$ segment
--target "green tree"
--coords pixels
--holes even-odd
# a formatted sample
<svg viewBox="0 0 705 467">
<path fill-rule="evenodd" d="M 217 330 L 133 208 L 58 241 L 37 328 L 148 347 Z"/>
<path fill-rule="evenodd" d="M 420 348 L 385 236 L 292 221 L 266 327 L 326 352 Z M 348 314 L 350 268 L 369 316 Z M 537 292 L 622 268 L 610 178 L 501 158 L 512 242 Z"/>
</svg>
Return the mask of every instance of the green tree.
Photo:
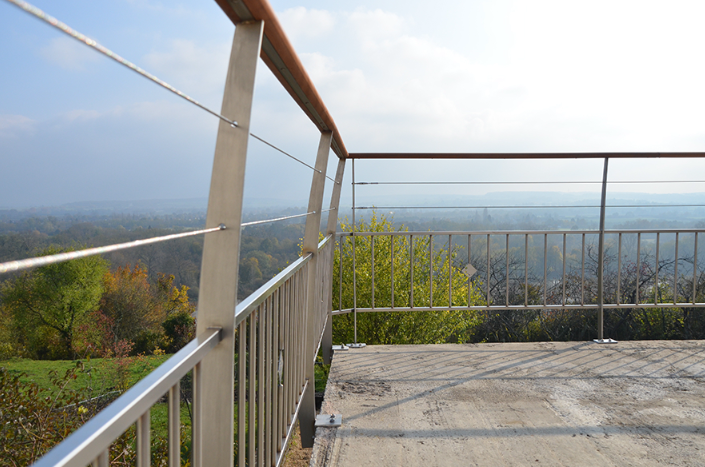
<svg viewBox="0 0 705 467">
<path fill-rule="evenodd" d="M 355 237 L 357 308 L 371 308 L 373 296 L 372 283 L 372 263 L 374 254 L 374 307 L 390 307 L 392 303 L 392 255 L 393 259 L 394 293 L 393 302 L 395 307 L 409 307 L 412 299 L 411 254 L 412 247 L 407 236 L 375 236 L 374 241 L 368 236 Z M 441 310 L 437 311 L 376 312 L 357 313 L 358 340 L 371 344 L 425 344 L 449 342 L 463 342 L 470 331 L 477 323 L 477 313 L 472 311 Z M 472 304 L 484 303 L 480 292 L 472 282 L 468 293 L 468 278 L 462 271 L 465 265 L 458 256 L 458 247 L 452 247 L 449 256 L 447 244 L 438 251 L 429 242 L 429 236 L 413 238 L 413 306 L 427 308 L 430 304 L 430 287 L 433 282 L 433 307 L 449 307 L 449 282 L 451 286 L 451 306 L 468 306 L 468 294 Z M 344 241 L 343 254 L 342 309 L 353 308 L 353 274 L 352 257 L 353 243 L 349 236 Z M 333 319 L 334 342 L 349 342 L 354 340 L 354 317 L 351 312 Z M 392 222 L 383 215 L 378 217 L 374 212 L 368 223 L 363 220 L 355 226 L 355 232 L 394 232 Z M 333 280 L 333 309 L 339 309 L 339 250 L 336 247 Z M 351 226 L 344 221 L 340 224 L 343 231 L 350 231 Z M 398 231 L 409 231 L 403 225 Z"/>
<path fill-rule="evenodd" d="M 107 261 L 97 256 L 93 256 L 45 266 L 22 274 L 14 279 L 4 283 L 2 289 L 3 304 L 12 314 L 14 325 L 25 341 L 28 349 L 41 358 L 74 358 L 74 333 L 79 326 L 89 319 L 90 313 L 98 308 L 99 301 L 103 293 L 103 278 L 107 270 Z M 51 246 L 41 254 L 49 255 L 65 251 Z"/>
</svg>

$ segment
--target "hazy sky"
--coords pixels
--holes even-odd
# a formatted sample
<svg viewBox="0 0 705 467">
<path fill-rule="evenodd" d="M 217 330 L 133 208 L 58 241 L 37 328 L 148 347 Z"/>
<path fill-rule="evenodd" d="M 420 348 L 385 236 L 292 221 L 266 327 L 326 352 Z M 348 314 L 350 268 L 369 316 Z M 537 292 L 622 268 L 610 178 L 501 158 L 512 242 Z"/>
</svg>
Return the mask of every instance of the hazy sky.
<svg viewBox="0 0 705 467">
<path fill-rule="evenodd" d="M 508 1 L 360 1 L 352 2 L 272 1 L 272 5 L 337 123 L 349 151 L 442 151 L 475 152 L 513 151 L 705 151 L 705 96 L 704 1 Z M 77 201 L 193 198 L 207 195 L 218 120 L 5 2 L 0 2 L 0 207 L 51 205 Z M 234 27 L 212 0 L 33 0 L 33 4 L 218 111 Z M 358 181 L 409 180 L 600 180 L 602 161 L 566 161 L 556 162 L 357 162 L 356 173 Z M 319 134 L 260 61 L 252 131 L 313 165 Z M 246 189 L 250 197 L 307 199 L 311 171 L 251 139 Z M 610 164 L 610 180 L 705 180 L 705 161 L 614 161 Z M 424 188 L 403 186 L 357 192 L 385 202 L 385 196 L 409 193 L 477 194 L 500 188 L 456 186 Z M 664 192 L 705 191 L 702 184 L 632 186 L 616 185 L 609 190 Z M 348 163 L 345 196 L 350 197 L 350 167 Z M 585 185 L 559 189 L 587 192 Z M 332 155 L 328 172 L 334 173 L 336 160 Z M 554 190 L 558 187 L 535 186 L 535 190 Z"/>
</svg>

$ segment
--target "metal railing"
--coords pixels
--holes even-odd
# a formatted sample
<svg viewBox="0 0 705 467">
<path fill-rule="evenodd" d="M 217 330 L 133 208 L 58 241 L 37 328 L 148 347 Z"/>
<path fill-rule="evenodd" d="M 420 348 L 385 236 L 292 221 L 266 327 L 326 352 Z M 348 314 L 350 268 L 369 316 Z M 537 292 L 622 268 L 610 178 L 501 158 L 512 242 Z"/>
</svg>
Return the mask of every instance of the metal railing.
<svg viewBox="0 0 705 467">
<path fill-rule="evenodd" d="M 199 440 L 203 438 L 204 425 L 201 415 L 201 410 L 203 397 L 201 391 L 202 385 L 201 362 L 206 356 L 221 340 L 221 329 L 213 329 L 197 337 L 155 370 L 80 428 L 33 465 L 40 467 L 84 466 L 90 464 L 96 467 L 108 467 L 110 445 L 132 425 L 136 423 L 136 445 L 138 465 L 149 465 L 150 455 L 150 408 L 167 393 L 168 399 L 169 465 L 180 465 L 180 381 L 189 371 L 193 370 L 193 405 L 192 444 L 195 450 L 194 455 L 198 456 Z"/>
<path fill-rule="evenodd" d="M 692 296 L 686 306 L 705 306 L 696 299 L 699 287 L 697 244 L 699 231 L 604 231 L 604 216 L 608 157 L 703 157 L 704 153 L 642 154 L 584 154 L 577 157 L 604 158 L 604 168 L 600 230 L 579 232 L 360 232 L 338 236 L 338 250 L 334 239 L 345 159 L 406 158 L 575 158 L 576 154 L 348 154 L 335 123 L 266 0 L 215 1 L 236 26 L 221 111 L 215 112 L 23 1 L 7 0 L 216 116 L 219 120 L 205 231 L 220 231 L 205 237 L 198 304 L 197 338 L 41 459 L 36 465 L 108 466 L 110 444 L 134 423 L 136 427 L 137 466 L 150 465 L 150 408 L 167 393 L 169 412 L 169 466 L 180 463 L 180 380 L 193 370 L 192 466 L 280 465 L 297 419 L 300 423 L 303 448 L 312 446 L 314 427 L 314 361 L 320 349 L 326 362 L 330 362 L 332 345 L 332 309 L 336 296 L 332 283 L 338 279 L 337 314 L 350 312 L 435 310 L 589 308 L 643 306 L 644 293 L 655 293 L 655 306 L 683 306 L 688 289 L 681 280 L 689 262 L 678 253 L 689 251 L 689 235 L 693 233 Z M 241 303 L 237 303 L 238 266 L 245 168 L 250 136 L 313 169 L 302 257 Z M 321 134 L 315 165 L 308 164 L 251 133 L 250 124 L 256 69 L 260 57 Z M 617 234 L 616 303 L 604 306 L 604 239 Z M 624 270 L 622 249 L 630 235 L 636 235 L 636 270 L 635 301 L 622 300 Z M 325 240 L 318 242 L 328 158 L 331 149 L 339 158 L 330 204 Z M 673 268 L 673 303 L 663 303 L 659 290 L 670 268 L 660 251 L 660 238 L 672 234 L 676 235 Z M 556 237 L 563 241 L 561 277 L 550 267 L 549 243 Z M 580 244 L 573 273 L 567 272 L 568 245 Z M 359 280 L 370 280 L 369 306 L 356 285 Z M 351 306 L 344 306 L 344 278 L 352 289 Z M 543 262 L 532 263 L 530 246 L 543 254 Z M 376 295 L 389 281 L 389 303 Z M 458 276 L 467 263 L 479 272 L 475 279 L 470 268 L 466 277 Z M 580 287 L 567 289 L 569 277 L 580 277 Z M 597 260 L 591 254 L 593 243 L 586 239 L 598 236 Z M 362 257 L 367 242 L 369 246 L 369 275 Z M 448 248 L 436 248 L 436 238 L 448 237 Z M 355 184 L 353 164 L 353 221 L 355 225 Z M 339 271 L 334 275 L 334 252 L 338 251 Z M 523 239 L 523 262 L 511 259 L 520 252 Z M 543 250 L 531 243 L 537 237 L 543 240 Z M 465 258 L 457 239 L 468 247 Z M 653 254 L 654 269 L 647 272 Z M 353 263 L 346 273 L 343 262 Z"/>
<path fill-rule="evenodd" d="M 235 313 L 237 374 L 236 381 L 237 407 L 237 465 L 280 465 L 300 410 L 304 393 L 311 382 L 305 377 L 306 360 L 315 360 L 329 314 L 322 300 L 312 315 L 308 313 L 307 279 L 312 271 L 309 266 L 314 255 L 307 254 L 292 264 L 238 305 Z M 139 465 L 150 465 L 150 408 L 166 394 L 168 401 L 169 465 L 180 465 L 180 380 L 193 369 L 193 401 L 192 440 L 194 463 L 202 457 L 202 443 L 208 423 L 202 417 L 203 393 L 203 380 L 200 363 L 221 340 L 221 329 L 213 329 L 194 340 L 88 422 L 34 465 L 41 466 L 83 466 L 90 463 L 100 467 L 108 465 L 110 444 L 134 423 L 137 427 L 136 448 Z M 320 261 L 315 276 L 320 283 L 318 297 L 329 297 L 331 285 L 329 267 L 332 262 L 332 235 L 319 244 Z M 317 338 L 316 353 L 308 356 L 305 351 L 309 318 L 313 320 L 314 334 Z"/>
<path fill-rule="evenodd" d="M 7 1 L 192 103 L 219 119 L 205 230 L 35 259 L 0 264 L 0 272 L 14 271 L 174 238 L 219 231 L 205 237 L 199 290 L 197 338 L 38 461 L 37 465 L 105 466 L 110 463 L 110 446 L 135 423 L 137 466 L 150 466 L 150 408 L 167 393 L 169 412 L 169 466 L 180 466 L 180 380 L 193 370 L 192 465 L 196 467 L 204 465 L 280 465 L 296 420 L 300 422 L 302 446 L 312 447 L 315 420 L 314 389 L 314 363 L 319 349 L 330 363 L 332 343 L 331 286 L 333 241 L 347 150 L 332 118 L 283 31 L 271 6 L 266 0 L 245 0 L 235 3 L 215 0 L 235 26 L 221 112 L 213 111 L 115 53 L 23 0 Z M 304 214 L 242 224 L 243 192 L 248 141 L 252 137 L 313 170 L 308 210 Z M 322 135 L 314 167 L 249 131 L 256 68 L 260 57 Z M 241 227 L 297 217 L 306 217 L 303 256 L 238 305 L 237 290 Z M 329 209 L 321 209 L 326 178 L 334 182 Z M 326 175 L 330 150 L 340 158 L 335 178 Z M 322 212 L 331 211 L 323 242 L 318 243 Z"/>
<path fill-rule="evenodd" d="M 670 307 L 705 307 L 705 262 L 698 258 L 698 241 L 705 229 L 661 229 L 657 230 L 604 230 L 604 256 L 599 255 L 600 231 L 522 231 L 354 232 L 338 233 L 337 252 L 337 287 L 333 314 L 394 311 L 491 310 L 529 310 Z M 598 293 L 600 272 L 602 273 L 603 303 Z"/>
</svg>

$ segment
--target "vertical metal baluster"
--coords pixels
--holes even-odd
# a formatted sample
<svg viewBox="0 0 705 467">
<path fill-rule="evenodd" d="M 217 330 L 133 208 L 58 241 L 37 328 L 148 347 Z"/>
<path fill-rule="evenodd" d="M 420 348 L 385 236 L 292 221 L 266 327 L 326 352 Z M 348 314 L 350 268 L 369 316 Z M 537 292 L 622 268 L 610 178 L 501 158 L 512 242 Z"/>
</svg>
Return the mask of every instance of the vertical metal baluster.
<svg viewBox="0 0 705 467">
<path fill-rule="evenodd" d="M 272 415 L 273 419 L 272 424 L 272 441 L 273 459 L 277 459 L 281 443 L 279 409 L 279 377 L 278 373 L 279 363 L 279 315 L 281 308 L 283 297 L 283 286 L 277 292 L 273 308 L 272 331 L 272 339 L 271 343 L 272 353 L 272 378 L 273 382 L 272 387 Z"/>
<path fill-rule="evenodd" d="M 246 420 L 247 414 L 246 397 L 246 343 L 247 321 L 246 319 L 239 324 L 238 329 L 237 341 L 238 345 L 238 378 L 237 382 L 238 394 L 237 422 L 238 421 L 237 435 L 238 439 L 238 467 L 244 467 L 246 464 Z"/>
<path fill-rule="evenodd" d="M 342 295 L 343 273 L 343 243 L 345 238 L 341 235 L 339 238 L 339 311 L 342 311 Z"/>
<path fill-rule="evenodd" d="M 660 232 L 657 232 L 656 237 L 656 251 L 655 266 L 655 270 L 654 303 L 656 304 L 658 303 L 659 287 L 659 259 L 660 237 Z"/>
<path fill-rule="evenodd" d="M 356 243 L 355 232 L 356 228 L 355 197 L 355 159 L 353 159 L 351 164 L 352 166 L 352 218 L 353 222 L 352 227 L 352 234 L 353 272 L 353 309 L 354 331 L 354 343 L 357 344 L 357 299 L 356 290 L 357 292 L 356 283 Z"/>
<path fill-rule="evenodd" d="M 390 255 L 391 259 L 391 308 L 394 308 L 394 252 L 394 242 L 395 236 L 391 234 L 390 238 L 391 238 L 390 242 L 391 246 L 390 245 L 391 251 Z"/>
<path fill-rule="evenodd" d="M 641 233 L 637 233 L 637 253 L 636 282 L 635 287 L 636 285 L 636 295 L 635 293 L 636 303 L 634 304 L 639 304 L 640 300 L 639 293 L 640 289 L 639 285 L 640 265 L 640 251 L 641 237 Z"/>
<path fill-rule="evenodd" d="M 509 256 L 508 252 L 509 248 L 509 234 L 505 234 L 505 249 L 506 269 L 505 292 L 505 306 L 509 307 Z"/>
<path fill-rule="evenodd" d="M 291 373 L 293 348 L 292 350 L 292 342 L 294 338 L 292 332 L 292 317 L 295 313 L 298 297 L 297 292 L 296 279 L 292 276 L 289 288 L 289 296 L 288 305 L 285 310 L 284 321 L 284 330 L 285 334 L 284 343 L 284 394 L 285 416 L 286 414 L 285 425 L 288 426 L 294 423 L 293 416 L 294 409 L 293 405 L 292 388 L 294 386 Z"/>
<path fill-rule="evenodd" d="M 272 376 L 272 368 L 273 364 L 272 355 L 272 336 L 273 326 L 272 322 L 273 318 L 273 304 L 277 291 L 274 291 L 271 296 L 266 299 L 267 304 L 266 335 L 264 344 L 266 345 L 266 356 L 264 382 L 266 390 L 266 403 L 265 407 L 266 415 L 265 427 L 266 425 L 265 458 L 265 462 L 268 467 L 272 465 L 272 456 L 275 452 L 272 438 L 274 429 L 272 427 L 273 422 L 272 397 L 272 391 L 274 384 Z"/>
<path fill-rule="evenodd" d="M 584 305 L 584 289 L 585 267 L 585 233 L 583 233 L 582 236 L 582 253 L 581 262 L 582 260 L 581 269 L 581 305 Z"/>
<path fill-rule="evenodd" d="M 678 256 L 679 250 L 679 234 L 680 233 L 676 232 L 675 237 L 675 254 L 674 275 L 673 300 L 674 306 L 677 302 L 678 292 L 677 286 L 678 272 L 678 264 L 679 260 Z"/>
<path fill-rule="evenodd" d="M 468 274 L 467 283 L 468 290 L 467 303 L 468 307 L 470 307 L 472 302 L 471 301 L 471 289 L 472 285 L 471 280 L 471 276 L 472 275 Z M 471 263 L 471 241 L 472 235 L 468 233 L 468 260 L 467 262 L 469 266 Z"/>
<path fill-rule="evenodd" d="M 429 293 L 430 291 L 429 298 L 429 305 L 431 309 L 433 306 L 433 245 L 433 236 L 429 234 L 429 274 L 430 284 Z"/>
<path fill-rule="evenodd" d="M 194 366 L 192 376 L 192 406 L 193 410 L 192 419 L 192 463 L 194 467 L 203 467 L 202 459 L 203 443 L 203 430 L 202 407 L 203 406 L 202 395 L 203 386 L 201 366 L 200 362 Z"/>
<path fill-rule="evenodd" d="M 544 276 L 543 299 L 543 305 L 546 306 L 547 302 L 547 286 L 548 288 L 547 281 L 547 234 L 544 234 Z"/>
<path fill-rule="evenodd" d="M 452 248 L 452 235 L 449 235 L 449 243 L 447 261 L 448 259 L 448 270 L 449 292 L 449 298 L 448 307 L 452 309 L 452 260 L 451 262 L 452 254 L 451 256 Z"/>
<path fill-rule="evenodd" d="M 178 382 L 169 389 L 168 396 L 168 459 L 169 467 L 180 467 L 180 382 Z"/>
<path fill-rule="evenodd" d="M 248 440 L 249 444 L 248 449 L 248 465 L 255 466 L 255 452 L 256 414 L 256 400 L 255 396 L 256 382 L 256 367 L 257 363 L 256 358 L 256 328 L 257 312 L 256 310 L 251 313 L 249 320 L 249 328 L 250 333 L 249 340 L 249 357 L 248 406 L 249 423 L 248 430 Z"/>
<path fill-rule="evenodd" d="M 528 260 L 529 262 L 528 253 L 528 234 L 525 234 L 525 285 L 525 298 L 524 303 L 525 307 L 528 307 Z"/>
<path fill-rule="evenodd" d="M 410 308 L 414 308 L 414 294 L 413 296 L 414 288 L 414 254 L 413 239 L 413 235 L 409 235 L 410 255 Z"/>
<path fill-rule="evenodd" d="M 148 410 L 137 420 L 136 427 L 136 460 L 137 467 L 149 467 L 150 465 L 151 452 L 150 451 L 151 447 L 150 438 L 150 410 Z"/>
<path fill-rule="evenodd" d="M 91 464 L 92 467 L 109 467 L 109 449 L 105 451 L 104 451 L 100 454 L 99 455 Z"/>
<path fill-rule="evenodd" d="M 285 357 L 284 346 L 284 316 L 289 305 L 291 284 L 291 280 L 289 280 L 285 287 L 282 299 L 282 303 L 278 315 L 278 337 L 277 341 L 278 355 L 277 375 L 278 381 L 278 411 L 279 427 L 278 438 L 279 442 L 278 447 L 279 452 L 283 450 L 283 440 L 286 436 L 287 423 L 285 414 L 284 383 L 284 361 Z M 321 326 L 316 327 L 315 339 L 317 340 L 320 336 Z"/>
<path fill-rule="evenodd" d="M 605 158 L 604 163 L 601 196 L 601 203 L 599 223 L 599 235 L 597 280 L 598 296 L 598 339 L 601 343 L 604 339 L 603 329 L 604 321 L 604 248 L 605 224 L 606 206 L 606 199 L 608 172 L 608 164 L 609 158 Z"/>
<path fill-rule="evenodd" d="M 698 236 L 698 232 L 695 232 L 694 237 L 694 247 L 693 270 L 693 284 L 692 303 L 694 304 L 696 303 L 697 285 L 697 256 Z"/>
<path fill-rule="evenodd" d="M 258 332 L 259 336 L 257 350 L 257 360 L 258 364 L 257 381 L 257 389 L 258 393 L 257 398 L 258 402 L 257 407 L 258 416 L 257 429 L 257 466 L 264 467 L 265 443 L 264 439 L 265 427 L 265 357 L 265 334 L 266 320 L 265 315 L 266 305 L 266 301 L 258 307 L 258 316 L 259 320 L 258 327 Z"/>
<path fill-rule="evenodd" d="M 486 257 L 487 265 L 487 271 L 486 298 L 488 308 L 491 304 L 490 297 L 490 234 L 487 234 L 487 252 L 486 250 L 487 258 Z"/>
<path fill-rule="evenodd" d="M 562 272 L 562 305 L 565 306 L 566 304 L 566 238 L 567 236 L 564 232 L 563 237 Z"/>
<path fill-rule="evenodd" d="M 370 234 L 371 252 L 371 308 L 374 309 L 375 307 L 375 261 L 374 250 L 375 238 L 374 234 Z"/>
<path fill-rule="evenodd" d="M 622 249 L 622 232 L 620 232 L 618 238 L 618 266 L 617 289 L 617 298 L 616 302 L 618 305 L 621 304 L 621 271 Z"/>
</svg>

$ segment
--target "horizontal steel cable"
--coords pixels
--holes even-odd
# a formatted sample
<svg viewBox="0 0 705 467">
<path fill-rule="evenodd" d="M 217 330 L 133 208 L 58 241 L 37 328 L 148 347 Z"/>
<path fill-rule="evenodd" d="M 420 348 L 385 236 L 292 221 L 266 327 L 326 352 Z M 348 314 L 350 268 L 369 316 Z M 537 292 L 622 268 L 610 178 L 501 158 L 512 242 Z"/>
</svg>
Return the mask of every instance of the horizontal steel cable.
<svg viewBox="0 0 705 467">
<path fill-rule="evenodd" d="M 74 38 L 131 70 L 161 86 L 182 98 L 235 127 L 237 123 L 206 107 L 187 95 L 153 75 L 101 45 L 94 40 L 76 31 L 64 23 L 51 16 L 48 15 L 40 9 L 22 0 L 5 0 L 8 2 L 15 5 L 25 11 Z"/>
<path fill-rule="evenodd" d="M 226 229 L 226 226 L 222 224 L 218 227 L 188 232 L 163 236 L 100 247 L 90 248 L 78 251 L 59 253 L 58 254 L 0 263 L 0 273 L 22 270 L 71 260 L 84 257 L 92 256 L 125 249 L 181 238 L 214 232 Z"/>
<path fill-rule="evenodd" d="M 79 258 L 98 255 L 120 250 L 127 249 L 160 242 L 203 234 L 204 234 L 226 229 L 226 225 L 222 224 L 214 228 L 169 235 L 105 246 L 85 249 L 78 251 L 60 253 L 46 256 L 31 258 L 0 263 L 0 274 L 3 273 L 23 270 L 35 267 L 63 262 Z M 279 221 L 306 216 L 310 214 L 315 214 L 316 210 L 307 213 L 257 221 L 242 223 L 241 227 Z M 336 209 L 332 208 L 330 209 L 322 210 L 321 213 L 327 212 Z"/>
<path fill-rule="evenodd" d="M 290 219 L 303 217 L 307 216 L 311 214 L 316 214 L 316 211 L 312 211 L 306 213 L 276 218 L 264 220 L 247 222 L 240 225 L 243 227 L 279 221 Z M 332 208 L 330 209 L 322 210 L 321 213 L 327 212 L 336 209 Z"/>
<path fill-rule="evenodd" d="M 310 165 L 290 154 L 279 148 L 271 143 L 256 135 L 252 133 L 250 133 L 251 136 L 267 145 L 285 155 L 305 166 L 319 173 L 322 173 L 322 171 Z M 327 175 L 325 175 L 326 178 L 332 181 L 337 184 L 340 182 L 337 182 L 332 178 Z"/>
<path fill-rule="evenodd" d="M 424 181 L 410 181 L 388 182 L 383 181 L 379 182 L 356 182 L 355 185 L 500 185 L 523 184 L 602 184 L 602 181 Z M 705 183 L 705 180 L 650 180 L 648 181 L 608 181 L 608 184 L 638 184 L 661 183 Z"/>
<path fill-rule="evenodd" d="M 210 109 L 200 103 L 167 83 L 101 45 L 94 40 L 75 30 L 64 23 L 49 15 L 40 9 L 22 0 L 5 0 L 31 14 L 68 35 L 78 40 L 106 56 L 146 78 L 152 81 L 200 108 L 224 121 L 234 127 L 238 126 L 237 122 L 233 121 Z M 254 134 L 250 133 L 251 136 L 315 171 L 322 173 L 321 171 L 313 167 Z M 327 178 L 334 182 L 334 179 L 326 175 Z"/>
<path fill-rule="evenodd" d="M 354 207 L 353 209 L 365 210 L 376 209 L 467 209 L 542 209 L 565 208 L 600 208 L 600 205 L 510 205 L 488 205 L 484 206 L 368 206 Z M 660 204 L 658 205 L 606 205 L 605 208 L 650 208 L 673 207 L 705 207 L 705 204 Z"/>
</svg>

